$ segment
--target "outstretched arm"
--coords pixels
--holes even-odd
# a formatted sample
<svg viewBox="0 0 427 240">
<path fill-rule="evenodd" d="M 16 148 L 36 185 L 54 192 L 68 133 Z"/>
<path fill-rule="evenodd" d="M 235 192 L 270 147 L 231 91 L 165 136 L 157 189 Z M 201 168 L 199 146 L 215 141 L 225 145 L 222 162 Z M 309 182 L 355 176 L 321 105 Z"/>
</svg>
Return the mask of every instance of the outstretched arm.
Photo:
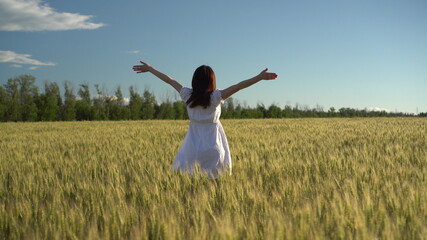
<svg viewBox="0 0 427 240">
<path fill-rule="evenodd" d="M 137 65 L 133 66 L 133 71 L 137 72 L 138 73 L 150 72 L 151 73 L 163 81 L 167 83 L 177 90 L 179 92 L 180 92 L 183 86 L 177 81 L 169 76 L 159 71 L 154 68 L 149 64 L 145 62 L 141 61 L 139 62 L 143 65 Z"/>
<path fill-rule="evenodd" d="M 268 68 L 264 69 L 261 73 L 254 77 L 240 82 L 227 88 L 223 90 L 221 90 L 221 95 L 223 100 L 227 99 L 229 97 L 235 93 L 256 83 L 262 80 L 272 80 L 277 78 L 279 76 L 275 73 L 273 73 L 267 72 Z"/>
</svg>

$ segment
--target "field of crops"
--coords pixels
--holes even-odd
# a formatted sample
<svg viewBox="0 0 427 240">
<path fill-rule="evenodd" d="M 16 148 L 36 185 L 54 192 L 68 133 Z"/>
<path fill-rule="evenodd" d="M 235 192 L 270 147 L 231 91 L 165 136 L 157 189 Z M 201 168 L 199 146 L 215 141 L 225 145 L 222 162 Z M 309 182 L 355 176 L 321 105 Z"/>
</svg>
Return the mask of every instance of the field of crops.
<svg viewBox="0 0 427 240">
<path fill-rule="evenodd" d="M 222 120 L 229 143 L 233 161 L 233 174 L 212 181 L 203 175 L 190 176 L 171 170 L 172 163 L 188 127 L 188 121 L 63 122 L 47 123 L 0 123 L 0 239 L 240 239 L 427 239 L 427 119 L 415 118 L 381 118 L 377 119 L 290 119 L 268 120 Z"/>
</svg>

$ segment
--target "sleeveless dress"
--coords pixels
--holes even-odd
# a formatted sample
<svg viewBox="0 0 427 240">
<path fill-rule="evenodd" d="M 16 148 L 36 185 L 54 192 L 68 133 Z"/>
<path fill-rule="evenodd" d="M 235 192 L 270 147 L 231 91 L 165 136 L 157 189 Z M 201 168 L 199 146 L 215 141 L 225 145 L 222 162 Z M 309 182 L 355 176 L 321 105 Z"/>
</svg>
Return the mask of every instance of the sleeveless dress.
<svg viewBox="0 0 427 240">
<path fill-rule="evenodd" d="M 199 106 L 193 108 L 187 107 L 188 114 L 190 119 L 189 128 L 187 133 L 175 159 L 173 165 L 173 170 L 180 170 L 184 172 L 191 173 L 196 165 L 199 165 L 200 169 L 211 177 L 217 178 L 219 172 L 229 171 L 230 175 L 232 167 L 231 158 L 227 139 L 222 125 L 219 120 L 221 112 L 221 103 L 223 103 L 220 90 L 215 90 L 210 97 L 210 105 L 206 108 Z M 181 99 L 185 102 L 191 97 L 192 89 L 183 86 L 180 92 Z"/>
</svg>

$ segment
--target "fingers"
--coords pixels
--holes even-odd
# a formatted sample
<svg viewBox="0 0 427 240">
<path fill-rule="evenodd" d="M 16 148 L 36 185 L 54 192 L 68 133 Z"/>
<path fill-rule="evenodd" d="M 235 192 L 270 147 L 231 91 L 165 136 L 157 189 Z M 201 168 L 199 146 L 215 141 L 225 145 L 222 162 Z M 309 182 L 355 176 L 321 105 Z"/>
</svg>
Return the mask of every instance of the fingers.
<svg viewBox="0 0 427 240">
<path fill-rule="evenodd" d="M 268 79 L 276 79 L 278 76 L 276 73 L 268 73 Z"/>
<path fill-rule="evenodd" d="M 269 80 L 276 79 L 278 76 L 276 73 L 266 72 L 265 71 L 264 79 Z"/>
<path fill-rule="evenodd" d="M 132 67 L 132 70 L 136 72 L 137 73 L 141 73 L 148 72 L 149 70 L 149 66 L 145 65 L 136 65 Z"/>
<path fill-rule="evenodd" d="M 269 80 L 275 79 L 279 76 L 275 73 L 267 72 L 268 70 L 268 68 L 265 68 L 260 74 L 264 77 L 262 78 Z"/>
<path fill-rule="evenodd" d="M 137 73 L 142 73 L 145 72 L 140 69 L 133 69 L 133 71 L 135 71 Z"/>
<path fill-rule="evenodd" d="M 135 65 L 132 67 L 141 67 L 145 65 L 143 65 Z"/>
<path fill-rule="evenodd" d="M 143 73 L 143 66 L 141 65 L 136 65 L 134 66 L 133 66 L 132 70 L 138 73 Z"/>
</svg>

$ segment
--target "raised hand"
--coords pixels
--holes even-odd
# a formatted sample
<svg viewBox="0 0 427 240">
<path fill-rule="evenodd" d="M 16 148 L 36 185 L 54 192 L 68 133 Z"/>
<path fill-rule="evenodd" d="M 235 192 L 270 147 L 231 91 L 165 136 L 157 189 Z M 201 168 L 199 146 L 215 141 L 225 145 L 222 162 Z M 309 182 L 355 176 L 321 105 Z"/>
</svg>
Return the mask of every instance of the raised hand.
<svg viewBox="0 0 427 240">
<path fill-rule="evenodd" d="M 267 72 L 268 70 L 268 68 L 267 68 L 261 72 L 258 76 L 263 80 L 272 80 L 277 78 L 279 76 L 275 73 Z"/>
<path fill-rule="evenodd" d="M 143 64 L 141 65 L 137 65 L 133 66 L 133 71 L 137 72 L 135 73 L 140 73 L 149 72 L 152 68 L 153 67 L 149 64 L 145 62 L 141 61 L 139 62 Z"/>
<path fill-rule="evenodd" d="M 171 77 L 159 71 L 154 68 L 149 64 L 145 62 L 141 61 L 139 62 L 143 65 L 137 65 L 133 66 L 133 71 L 137 72 L 135 73 L 140 73 L 149 72 L 161 80 L 170 85 L 174 88 L 179 92 L 181 91 L 182 87 L 182 85 L 177 81 Z"/>
</svg>

